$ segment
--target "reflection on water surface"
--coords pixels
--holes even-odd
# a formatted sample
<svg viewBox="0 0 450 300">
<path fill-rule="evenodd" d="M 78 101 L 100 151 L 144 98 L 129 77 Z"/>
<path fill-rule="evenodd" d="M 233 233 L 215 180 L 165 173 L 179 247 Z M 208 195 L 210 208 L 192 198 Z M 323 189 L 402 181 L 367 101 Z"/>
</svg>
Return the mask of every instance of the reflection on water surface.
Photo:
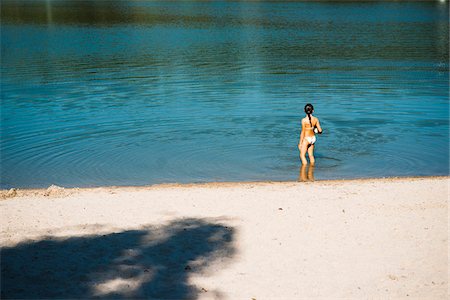
<svg viewBox="0 0 450 300">
<path fill-rule="evenodd" d="M 214 2 L 88 1 L 2 1 L 1 20 L 1 96 L 2 100 L 1 129 L 1 187 L 40 187 L 56 184 L 68 186 L 117 185 L 137 185 L 164 182 L 231 181 L 246 180 L 297 180 L 300 167 L 297 148 L 300 121 L 304 104 L 312 101 L 325 131 L 316 144 L 315 179 L 448 174 L 448 108 L 448 3 L 402 3 Z"/>
</svg>

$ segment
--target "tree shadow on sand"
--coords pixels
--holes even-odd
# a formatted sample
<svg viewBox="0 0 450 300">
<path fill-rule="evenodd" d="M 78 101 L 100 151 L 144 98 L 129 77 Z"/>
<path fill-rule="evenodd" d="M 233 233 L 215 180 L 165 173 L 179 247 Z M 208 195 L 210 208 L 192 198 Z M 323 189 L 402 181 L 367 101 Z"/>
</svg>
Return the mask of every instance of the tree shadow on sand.
<svg viewBox="0 0 450 300">
<path fill-rule="evenodd" d="M 231 259 L 235 251 L 233 244 L 234 229 L 217 223 L 211 223 L 203 219 L 180 219 L 163 226 L 148 226 L 141 230 L 132 230 L 103 235 L 74 237 L 63 239 L 50 238 L 45 240 L 22 243 L 14 247 L 1 249 L 1 295 L 3 299 L 8 298 L 137 298 L 190 299 L 197 298 L 200 293 L 205 293 L 206 289 L 189 284 L 188 279 L 194 273 L 204 274 L 210 271 L 213 264 L 220 268 Z"/>
</svg>

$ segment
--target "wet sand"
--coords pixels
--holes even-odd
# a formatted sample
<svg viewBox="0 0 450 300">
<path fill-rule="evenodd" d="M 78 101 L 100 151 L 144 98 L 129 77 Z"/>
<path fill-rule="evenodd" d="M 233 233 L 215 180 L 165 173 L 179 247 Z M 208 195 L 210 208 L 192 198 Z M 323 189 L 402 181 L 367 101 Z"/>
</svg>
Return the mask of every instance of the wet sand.
<svg viewBox="0 0 450 300">
<path fill-rule="evenodd" d="M 148 187 L 109 187 L 85 189 L 64 189 L 0 191 L 2 263 L 2 298 L 84 298 L 88 297 L 126 298 L 275 299 L 343 298 L 442 299 L 448 298 L 448 207 L 450 178 L 446 177 L 414 178 L 298 182 L 228 183 L 179 185 L 160 185 Z"/>
</svg>

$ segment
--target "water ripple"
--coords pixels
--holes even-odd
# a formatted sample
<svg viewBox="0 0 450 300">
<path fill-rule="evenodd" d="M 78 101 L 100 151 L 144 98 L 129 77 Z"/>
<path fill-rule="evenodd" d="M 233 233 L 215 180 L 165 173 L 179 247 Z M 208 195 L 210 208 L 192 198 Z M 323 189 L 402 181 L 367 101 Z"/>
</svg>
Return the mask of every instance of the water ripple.
<svg viewBox="0 0 450 300">
<path fill-rule="evenodd" d="M 72 8 L 81 14 L 66 15 L 68 3 L 59 3 L 54 11 L 52 25 L 42 13 L 39 0 L 34 6 L 14 5 L 9 1 L 2 8 L 1 78 L 1 187 L 43 187 L 53 184 L 73 186 L 150 184 L 160 182 L 261 180 L 293 180 L 298 176 L 299 162 L 297 146 L 303 107 L 306 102 L 313 102 L 324 129 L 316 144 L 317 164 L 315 174 L 316 179 L 416 175 L 447 175 L 449 171 L 448 70 L 448 3 L 357 3 L 342 5 L 327 3 L 243 3 L 237 2 L 191 3 L 110 1 L 89 6 L 89 14 L 83 14 L 89 1 L 71 2 Z M 89 23 L 82 15 L 90 15 L 93 19 Z"/>
</svg>

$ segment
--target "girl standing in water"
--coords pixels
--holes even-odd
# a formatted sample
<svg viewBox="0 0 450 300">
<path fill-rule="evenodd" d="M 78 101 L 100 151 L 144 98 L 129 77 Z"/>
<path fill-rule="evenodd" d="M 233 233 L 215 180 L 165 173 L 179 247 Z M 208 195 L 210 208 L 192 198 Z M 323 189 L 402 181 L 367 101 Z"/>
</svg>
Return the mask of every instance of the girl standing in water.
<svg viewBox="0 0 450 300">
<path fill-rule="evenodd" d="M 301 124 L 302 124 L 302 128 L 300 136 L 300 140 L 298 146 L 300 153 L 300 157 L 303 165 L 307 165 L 306 155 L 307 151 L 311 165 L 314 165 L 315 161 L 314 154 L 314 146 L 316 139 L 315 133 L 322 134 L 322 129 L 318 118 L 311 115 L 314 111 L 313 105 L 308 103 L 305 106 L 304 110 L 306 114 L 306 117 L 302 119 Z"/>
</svg>

